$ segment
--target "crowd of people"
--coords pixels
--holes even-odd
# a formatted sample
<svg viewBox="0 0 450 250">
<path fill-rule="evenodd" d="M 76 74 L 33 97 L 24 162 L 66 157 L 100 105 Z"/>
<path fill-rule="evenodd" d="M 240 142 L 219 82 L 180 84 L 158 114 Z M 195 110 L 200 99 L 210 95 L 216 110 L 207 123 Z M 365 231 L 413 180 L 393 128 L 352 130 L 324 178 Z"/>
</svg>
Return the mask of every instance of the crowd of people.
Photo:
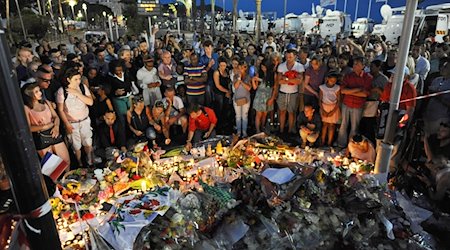
<svg viewBox="0 0 450 250">
<path fill-rule="evenodd" d="M 24 98 L 25 110 L 38 152 L 41 156 L 50 151 L 71 163 L 68 147 L 74 152 L 72 167 L 92 166 L 104 159 L 108 148 L 115 147 L 125 151 L 137 142 L 148 141 L 151 148 L 184 145 L 189 149 L 195 142 L 220 134 L 235 134 L 243 138 L 256 133 L 264 132 L 277 135 L 302 147 L 335 147 L 346 149 L 349 156 L 374 163 L 381 137 L 377 133 L 381 104 L 389 103 L 393 80 L 397 71 L 398 47 L 380 36 L 368 34 L 360 38 L 336 36 L 335 42 L 328 37 L 307 37 L 300 34 L 267 35 L 259 42 L 249 35 L 233 34 L 229 37 L 195 34 L 192 41 L 168 32 L 160 38 L 154 34 L 149 38 L 134 36 L 124 36 L 110 43 L 106 37 L 91 42 L 70 36 L 69 43 L 53 48 L 44 40 L 32 49 L 25 46 L 18 49 L 16 56 L 16 71 Z M 390 167 L 391 172 L 395 171 L 400 161 L 404 138 L 415 125 L 423 123 L 423 143 L 427 163 L 449 159 L 450 150 L 436 150 L 436 145 L 446 148 L 449 144 L 450 111 L 450 94 L 439 94 L 418 102 L 415 97 L 450 90 L 450 47 L 448 35 L 441 44 L 431 36 L 424 41 L 413 41 L 404 72 L 404 77 L 399 108 L 408 118 L 403 136 L 396 139 Z"/>
</svg>

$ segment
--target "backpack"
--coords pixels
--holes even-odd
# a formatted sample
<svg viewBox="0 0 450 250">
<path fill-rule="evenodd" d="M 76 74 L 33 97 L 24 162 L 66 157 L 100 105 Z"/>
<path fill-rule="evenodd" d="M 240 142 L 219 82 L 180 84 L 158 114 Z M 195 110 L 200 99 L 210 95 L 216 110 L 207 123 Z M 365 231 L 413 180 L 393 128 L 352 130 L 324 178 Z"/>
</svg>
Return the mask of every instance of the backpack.
<svg viewBox="0 0 450 250">
<path fill-rule="evenodd" d="M 86 95 L 85 86 L 83 83 L 80 83 L 79 87 L 80 87 L 81 92 L 85 95 Z M 68 96 L 67 87 L 65 87 L 64 89 L 63 87 L 64 98 L 64 102 L 65 102 Z"/>
</svg>

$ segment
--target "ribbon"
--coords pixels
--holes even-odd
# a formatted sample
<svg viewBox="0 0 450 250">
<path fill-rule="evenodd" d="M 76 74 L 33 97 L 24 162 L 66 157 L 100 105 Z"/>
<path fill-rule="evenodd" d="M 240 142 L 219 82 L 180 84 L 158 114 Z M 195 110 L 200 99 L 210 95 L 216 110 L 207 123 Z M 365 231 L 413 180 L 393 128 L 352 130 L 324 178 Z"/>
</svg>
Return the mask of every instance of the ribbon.
<svg viewBox="0 0 450 250">
<path fill-rule="evenodd" d="M 450 90 L 445 90 L 447 91 L 438 92 L 425 95 L 421 96 L 420 96 L 413 98 L 402 100 L 398 103 L 400 103 L 407 102 L 415 100 L 425 99 L 431 97 L 437 96 L 445 94 L 450 93 Z"/>
</svg>

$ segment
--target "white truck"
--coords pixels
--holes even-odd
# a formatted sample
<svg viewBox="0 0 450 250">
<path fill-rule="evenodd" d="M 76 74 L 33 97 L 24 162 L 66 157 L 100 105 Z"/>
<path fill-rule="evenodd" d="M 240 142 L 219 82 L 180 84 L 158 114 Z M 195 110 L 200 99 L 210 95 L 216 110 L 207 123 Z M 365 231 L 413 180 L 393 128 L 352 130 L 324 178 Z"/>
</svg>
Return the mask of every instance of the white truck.
<svg viewBox="0 0 450 250">
<path fill-rule="evenodd" d="M 352 32 L 355 37 L 358 38 L 362 36 L 367 33 L 372 33 L 374 28 L 375 23 L 374 20 L 366 18 L 357 18 L 355 22 L 352 23 Z"/>
<path fill-rule="evenodd" d="M 284 24 L 284 18 L 280 18 L 275 20 L 274 25 L 274 33 L 281 33 L 285 31 L 287 33 L 299 32 L 303 32 L 302 27 L 302 22 L 300 18 L 296 15 L 292 13 L 290 13 L 286 15 L 286 24 L 285 28 L 283 28 Z"/>
<path fill-rule="evenodd" d="M 435 40 L 438 42 L 442 42 L 444 36 L 449 34 L 450 24 L 449 22 L 450 18 L 450 3 L 429 6 L 424 10 L 417 10 L 415 14 L 415 19 L 413 31 L 413 36 L 419 40 L 424 40 L 430 34 L 435 34 Z M 401 13 L 395 14 L 387 20 L 384 34 L 386 37 L 386 41 L 389 41 L 395 44 L 399 42 L 403 26 L 404 16 L 404 7 L 402 8 L 392 9 Z"/>
<path fill-rule="evenodd" d="M 375 24 L 373 28 L 372 34 L 379 35 L 384 35 L 385 30 L 386 28 L 386 24 Z"/>
<path fill-rule="evenodd" d="M 342 34 L 340 35 L 344 37 L 348 37 L 351 33 L 351 19 L 349 15 L 339 11 L 332 11 L 322 18 L 319 22 L 320 35 L 324 38 L 328 36 L 334 40 L 337 34 Z"/>
</svg>

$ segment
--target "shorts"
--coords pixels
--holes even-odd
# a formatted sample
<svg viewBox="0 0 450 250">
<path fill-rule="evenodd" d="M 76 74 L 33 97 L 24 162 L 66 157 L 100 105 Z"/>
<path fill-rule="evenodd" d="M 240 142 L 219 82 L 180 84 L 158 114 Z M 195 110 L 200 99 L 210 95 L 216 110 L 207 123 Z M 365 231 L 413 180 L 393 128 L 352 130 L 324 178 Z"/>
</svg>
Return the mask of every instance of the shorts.
<svg viewBox="0 0 450 250">
<path fill-rule="evenodd" d="M 84 120 L 77 122 L 71 123 L 73 130 L 72 134 L 68 134 L 69 143 L 71 144 L 74 150 L 80 150 L 82 146 L 86 146 L 87 147 L 92 146 L 92 136 L 93 136 L 90 117 L 89 119 L 89 117 Z"/>
<path fill-rule="evenodd" d="M 279 94 L 277 100 L 278 109 L 283 111 L 286 110 L 290 113 L 294 113 L 297 111 L 298 107 L 298 93 L 287 93 L 279 92 Z"/>
</svg>

